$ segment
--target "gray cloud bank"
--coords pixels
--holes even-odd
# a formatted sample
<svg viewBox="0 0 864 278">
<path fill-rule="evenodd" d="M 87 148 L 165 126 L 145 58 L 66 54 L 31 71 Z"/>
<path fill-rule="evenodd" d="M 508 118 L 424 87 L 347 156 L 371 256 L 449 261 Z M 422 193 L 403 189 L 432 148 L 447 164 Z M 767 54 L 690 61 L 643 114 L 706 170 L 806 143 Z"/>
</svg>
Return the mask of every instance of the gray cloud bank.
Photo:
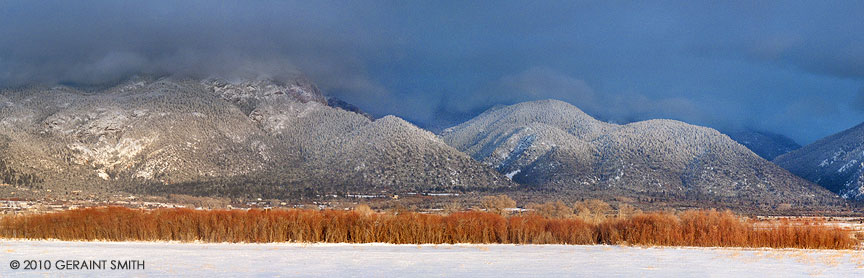
<svg viewBox="0 0 864 278">
<path fill-rule="evenodd" d="M 642 2 L 404 1 L 5 1 L 0 4 L 0 87 L 40 83 L 95 84 L 113 82 L 134 74 L 165 74 L 238 78 L 263 75 L 277 78 L 300 70 L 310 76 L 329 94 L 343 98 L 376 115 L 395 114 L 430 128 L 440 128 L 462 121 L 491 106 L 552 97 L 570 102 L 599 118 L 620 123 L 659 117 L 677 119 L 724 129 L 755 128 L 789 135 L 804 144 L 864 121 L 864 20 L 864 3 L 852 1 L 814 2 Z"/>
</svg>

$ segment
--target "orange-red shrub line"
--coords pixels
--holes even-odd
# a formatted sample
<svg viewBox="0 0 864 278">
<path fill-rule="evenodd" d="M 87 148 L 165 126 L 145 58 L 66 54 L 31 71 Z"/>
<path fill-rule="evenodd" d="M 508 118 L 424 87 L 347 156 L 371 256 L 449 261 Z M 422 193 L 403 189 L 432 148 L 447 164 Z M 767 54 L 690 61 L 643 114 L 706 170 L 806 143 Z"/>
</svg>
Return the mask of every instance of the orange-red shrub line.
<svg viewBox="0 0 864 278">
<path fill-rule="evenodd" d="M 767 226 L 757 226 L 729 212 L 705 211 L 690 211 L 679 214 L 659 213 L 638 214 L 623 218 L 610 218 L 594 223 L 585 222 L 577 218 L 552 219 L 530 214 L 510 216 L 481 212 L 461 212 L 448 215 L 441 215 L 407 212 L 397 213 L 361 213 L 353 211 L 323 210 L 212 210 L 172 209 L 139 210 L 117 207 L 104 208 L 89 208 L 52 213 L 0 217 L 0 237 L 12 238 L 77 240 L 140 241 L 267 242 L 305 242 L 360 243 L 380 242 L 401 244 L 482 243 L 545 244 L 621 244 L 642 245 L 846 249 L 858 247 L 858 243 L 847 231 L 817 224 L 799 225 L 783 222 Z"/>
</svg>

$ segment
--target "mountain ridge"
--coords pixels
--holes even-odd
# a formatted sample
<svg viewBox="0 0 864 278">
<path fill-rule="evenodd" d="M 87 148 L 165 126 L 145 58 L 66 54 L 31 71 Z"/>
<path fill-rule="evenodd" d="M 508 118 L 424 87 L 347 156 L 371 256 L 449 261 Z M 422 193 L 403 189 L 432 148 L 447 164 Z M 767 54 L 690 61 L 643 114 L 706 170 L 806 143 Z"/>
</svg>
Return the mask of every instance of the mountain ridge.
<svg viewBox="0 0 864 278">
<path fill-rule="evenodd" d="M 817 186 L 797 177 L 761 158 L 745 147 L 716 130 L 672 120 L 650 120 L 621 125 L 602 122 L 589 116 L 576 107 L 561 101 L 543 100 L 517 104 L 488 111 L 462 124 L 446 129 L 441 135 L 449 144 L 507 175 L 515 181 L 528 187 L 570 191 L 582 194 L 611 197 L 620 195 L 634 197 L 654 196 L 663 199 L 700 199 L 777 204 L 787 202 L 801 205 L 824 202 L 835 203 L 836 196 Z"/>
<path fill-rule="evenodd" d="M 214 79 L 165 78 L 136 78 L 108 88 L 87 92 L 64 86 L 27 88 L 0 92 L 0 128 L 0 164 L 5 183 L 26 187 L 41 194 L 66 196 L 74 192 L 104 193 L 126 191 L 142 194 L 175 193 L 202 195 L 283 196 L 297 193 L 317 195 L 337 191 L 411 191 L 514 187 L 510 181 L 449 146 L 432 134 L 392 115 L 372 121 L 362 114 L 328 106 L 328 102 L 313 83 L 304 78 L 282 82 L 266 80 L 243 80 L 236 82 Z M 416 168 L 432 168 L 428 171 L 410 171 Z"/>
<path fill-rule="evenodd" d="M 775 159 L 775 163 L 804 178 L 813 181 L 846 198 L 858 200 L 864 199 L 864 139 L 864 122 L 851 128 L 826 137 L 792 152 L 780 156 Z"/>
<path fill-rule="evenodd" d="M 723 133 L 728 135 L 730 138 L 743 145 L 761 157 L 770 161 L 779 156 L 803 147 L 790 138 L 783 135 L 769 132 L 751 129 L 745 129 L 736 131 L 723 131 Z"/>
</svg>

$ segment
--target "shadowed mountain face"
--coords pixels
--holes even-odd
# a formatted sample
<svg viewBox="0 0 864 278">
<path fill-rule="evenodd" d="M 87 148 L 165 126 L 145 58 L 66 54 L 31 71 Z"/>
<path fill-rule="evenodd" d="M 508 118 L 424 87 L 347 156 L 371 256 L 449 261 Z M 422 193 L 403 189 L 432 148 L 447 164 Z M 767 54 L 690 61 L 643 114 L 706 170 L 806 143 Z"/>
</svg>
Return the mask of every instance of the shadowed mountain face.
<svg viewBox="0 0 864 278">
<path fill-rule="evenodd" d="M 793 140 L 783 135 L 760 131 L 750 130 L 744 130 L 725 133 L 732 139 L 746 147 L 761 157 L 767 160 L 772 160 L 776 157 L 795 150 L 801 148 L 801 146 Z"/>
<path fill-rule="evenodd" d="M 855 127 L 817 141 L 800 149 L 778 157 L 773 162 L 804 178 L 819 184 L 830 190 L 839 194 L 845 198 L 860 200 L 864 199 L 864 123 Z"/>
<path fill-rule="evenodd" d="M 653 120 L 621 125 L 610 124 L 596 120 L 570 104 L 553 100 L 545 100 L 492 108 L 472 120 L 443 131 L 442 136 L 447 143 L 520 183 L 536 189 L 548 189 L 591 196 L 627 196 L 640 198 L 651 197 L 668 200 L 704 200 L 724 202 L 770 204 L 791 203 L 801 205 L 839 203 L 838 197 L 822 188 L 795 176 L 758 156 L 743 146 L 715 130 L 670 120 Z"/>
<path fill-rule="evenodd" d="M 340 108 L 340 109 L 352 112 L 357 113 L 371 120 L 375 120 L 373 116 L 363 111 L 359 108 L 338 98 L 333 97 L 329 97 L 325 100 L 327 101 L 327 105 L 336 108 Z"/>
<path fill-rule="evenodd" d="M 363 115 L 328 106 L 327 101 L 313 84 L 304 78 L 299 77 L 289 82 L 254 80 L 231 82 L 220 80 L 193 80 L 137 78 L 106 89 L 83 91 L 67 87 L 33 88 L 3 91 L 0 95 L 0 176 L 3 183 L 26 187 L 45 195 L 62 195 L 79 190 L 86 192 L 108 193 L 120 190 L 147 194 L 164 192 L 202 195 L 282 197 L 294 194 L 321 194 L 325 192 L 388 192 L 405 190 L 468 189 L 508 187 L 513 184 L 504 177 L 444 143 L 433 134 L 392 116 L 373 121 Z"/>
</svg>

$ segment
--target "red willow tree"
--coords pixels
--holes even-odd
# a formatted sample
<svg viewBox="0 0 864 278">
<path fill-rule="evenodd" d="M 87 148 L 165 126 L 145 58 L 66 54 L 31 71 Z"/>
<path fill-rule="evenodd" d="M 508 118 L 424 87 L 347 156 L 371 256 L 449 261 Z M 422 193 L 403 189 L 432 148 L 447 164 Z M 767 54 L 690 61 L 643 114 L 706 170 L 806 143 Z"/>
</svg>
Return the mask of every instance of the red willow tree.
<svg viewBox="0 0 864 278">
<path fill-rule="evenodd" d="M 104 208 L 90 208 L 43 214 L 0 217 L 0 236 L 8 238 L 78 240 L 137 241 L 270 242 L 390 243 L 403 244 L 486 243 L 537 244 L 618 244 L 641 245 L 799 248 L 848 249 L 857 247 L 860 243 L 851 237 L 850 232 L 818 223 L 781 222 L 758 226 L 730 212 L 704 211 L 688 211 L 680 214 L 662 213 L 642 213 L 621 217 L 612 217 L 594 222 L 586 222 L 579 218 L 550 218 L 531 213 L 503 216 L 497 213 L 475 212 L 460 212 L 444 215 L 409 212 L 391 213 L 376 213 L 368 211 L 316 210 L 208 210 L 174 209 L 139 210 L 116 207 Z"/>
</svg>

